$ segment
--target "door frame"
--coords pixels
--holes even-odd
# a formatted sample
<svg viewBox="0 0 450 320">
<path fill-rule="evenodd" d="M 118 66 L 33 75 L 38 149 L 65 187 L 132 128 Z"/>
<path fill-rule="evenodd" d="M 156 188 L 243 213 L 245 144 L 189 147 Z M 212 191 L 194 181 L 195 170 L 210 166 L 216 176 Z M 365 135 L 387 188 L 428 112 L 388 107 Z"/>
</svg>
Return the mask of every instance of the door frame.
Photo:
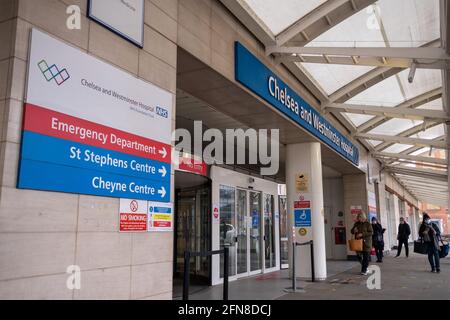
<svg viewBox="0 0 450 320">
<path fill-rule="evenodd" d="M 278 195 L 267 193 L 262 192 L 262 203 L 262 226 L 261 226 L 263 234 L 262 238 L 263 252 L 262 256 L 263 260 L 262 259 L 263 269 L 263 273 L 268 273 L 276 271 L 279 269 L 278 265 L 279 265 L 278 261 L 280 260 L 281 253 L 279 250 L 278 257 L 277 256 L 276 236 L 277 238 L 276 230 L 277 226 L 276 225 L 278 220 L 278 227 L 280 219 L 276 220 L 276 208 L 277 206 L 275 202 L 278 201 Z M 272 222 L 273 226 L 271 231 L 273 232 L 272 239 L 274 242 L 274 253 L 275 257 L 274 258 L 275 266 L 266 268 L 265 263 L 265 244 L 266 239 L 265 228 L 265 219 L 264 212 L 265 208 L 264 207 L 265 203 L 264 203 L 266 195 L 272 197 L 273 201 L 271 204 L 272 206 Z"/>
<path fill-rule="evenodd" d="M 287 242 L 289 247 L 289 241 L 287 236 L 283 238 L 281 233 L 282 223 L 281 225 L 282 219 L 282 210 L 281 205 L 282 199 L 284 199 L 286 206 L 284 212 L 285 210 L 286 218 L 286 222 L 288 221 L 287 204 L 287 197 L 284 195 L 278 195 L 278 207 L 279 217 L 278 221 L 279 237 L 279 258 L 278 256 L 280 269 L 288 269 L 289 267 L 289 263 L 283 264 L 282 261 L 282 242 L 285 241 Z M 290 230 L 288 226 L 286 226 L 286 230 Z M 282 239 L 286 239 L 287 240 L 282 240 Z M 288 234 L 285 235 L 288 236 Z"/>
<path fill-rule="evenodd" d="M 238 247 L 238 242 L 236 242 L 236 257 L 235 261 L 236 265 L 236 274 L 229 279 L 238 279 L 247 277 L 259 274 L 264 273 L 264 250 L 260 250 L 264 245 L 264 240 L 263 235 L 264 233 L 262 217 L 263 215 L 262 198 L 264 193 L 261 191 L 239 187 L 235 187 L 235 199 L 237 199 L 237 191 L 246 191 L 246 213 L 245 217 L 246 237 L 246 249 L 247 247 L 246 257 L 247 271 L 242 273 L 237 274 L 238 266 L 238 261 L 237 257 Z M 261 197 L 259 207 L 260 205 L 259 220 L 259 230 L 261 234 L 259 239 L 259 243 L 260 251 L 259 257 L 261 260 L 261 269 L 251 271 L 251 253 L 249 249 L 251 241 L 250 238 L 251 225 L 250 202 L 250 192 L 259 193 Z M 238 219 L 238 215 L 237 210 L 238 201 L 235 201 L 235 218 L 237 223 Z"/>
</svg>

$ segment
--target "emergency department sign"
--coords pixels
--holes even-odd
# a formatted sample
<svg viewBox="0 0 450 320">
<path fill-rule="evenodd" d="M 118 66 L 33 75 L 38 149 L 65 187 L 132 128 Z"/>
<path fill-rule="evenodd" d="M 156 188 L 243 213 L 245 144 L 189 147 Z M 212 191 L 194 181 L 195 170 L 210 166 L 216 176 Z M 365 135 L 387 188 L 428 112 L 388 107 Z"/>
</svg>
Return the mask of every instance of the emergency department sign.
<svg viewBox="0 0 450 320">
<path fill-rule="evenodd" d="M 170 202 L 171 150 L 171 130 L 173 94 L 135 77 L 33 28 L 30 54 L 19 174 L 18 188 L 83 194 L 165 202 Z"/>
</svg>

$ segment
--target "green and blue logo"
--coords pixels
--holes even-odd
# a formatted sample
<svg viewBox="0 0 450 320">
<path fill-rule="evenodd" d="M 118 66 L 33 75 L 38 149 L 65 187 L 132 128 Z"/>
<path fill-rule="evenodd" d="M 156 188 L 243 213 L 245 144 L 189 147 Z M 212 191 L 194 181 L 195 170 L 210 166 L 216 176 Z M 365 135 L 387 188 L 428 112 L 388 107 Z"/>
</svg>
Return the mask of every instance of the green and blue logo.
<svg viewBox="0 0 450 320">
<path fill-rule="evenodd" d="M 40 70 L 48 82 L 52 80 L 54 80 L 58 86 L 62 85 L 65 82 L 70 78 L 70 76 L 68 72 L 65 68 L 60 71 L 58 67 L 54 64 L 49 67 L 46 61 L 44 60 L 43 60 L 38 63 L 38 66 Z"/>
</svg>

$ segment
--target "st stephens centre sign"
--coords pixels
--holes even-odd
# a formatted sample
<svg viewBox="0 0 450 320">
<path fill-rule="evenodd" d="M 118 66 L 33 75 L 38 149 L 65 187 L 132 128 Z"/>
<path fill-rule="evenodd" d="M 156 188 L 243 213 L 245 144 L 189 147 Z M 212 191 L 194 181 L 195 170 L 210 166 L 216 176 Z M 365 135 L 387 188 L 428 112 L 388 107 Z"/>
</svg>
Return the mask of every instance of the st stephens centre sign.
<svg viewBox="0 0 450 320">
<path fill-rule="evenodd" d="M 322 116 L 288 86 L 267 67 L 239 42 L 235 42 L 235 77 L 237 81 L 262 98 L 275 108 L 280 111 L 323 142 L 357 166 L 359 163 L 359 153 L 358 148 L 354 145 L 343 135 L 337 130 Z"/>
<path fill-rule="evenodd" d="M 84 194 L 164 202 L 170 202 L 171 152 L 171 135 L 173 94 L 133 76 L 37 30 L 33 28 L 28 73 L 28 81 L 18 184 L 19 188 Z"/>
</svg>

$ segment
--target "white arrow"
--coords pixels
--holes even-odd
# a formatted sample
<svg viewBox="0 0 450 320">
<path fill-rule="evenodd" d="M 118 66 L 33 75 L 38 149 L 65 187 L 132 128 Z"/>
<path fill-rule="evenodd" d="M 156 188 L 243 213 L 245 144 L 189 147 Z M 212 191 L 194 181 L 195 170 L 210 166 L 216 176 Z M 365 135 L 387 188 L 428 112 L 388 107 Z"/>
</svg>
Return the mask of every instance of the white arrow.
<svg viewBox="0 0 450 320">
<path fill-rule="evenodd" d="M 166 176 L 167 172 L 166 168 L 164 167 L 166 166 L 162 166 L 162 168 L 157 171 L 162 175 L 163 178 Z"/>
<path fill-rule="evenodd" d="M 159 154 L 163 155 L 162 156 L 162 158 L 166 158 L 167 154 L 167 151 L 163 146 L 162 150 L 159 150 Z"/>
<path fill-rule="evenodd" d="M 164 187 L 160 187 L 162 188 L 159 190 L 158 189 L 158 194 L 162 195 L 161 196 L 161 198 L 164 198 L 166 194 L 166 191 Z"/>
</svg>

